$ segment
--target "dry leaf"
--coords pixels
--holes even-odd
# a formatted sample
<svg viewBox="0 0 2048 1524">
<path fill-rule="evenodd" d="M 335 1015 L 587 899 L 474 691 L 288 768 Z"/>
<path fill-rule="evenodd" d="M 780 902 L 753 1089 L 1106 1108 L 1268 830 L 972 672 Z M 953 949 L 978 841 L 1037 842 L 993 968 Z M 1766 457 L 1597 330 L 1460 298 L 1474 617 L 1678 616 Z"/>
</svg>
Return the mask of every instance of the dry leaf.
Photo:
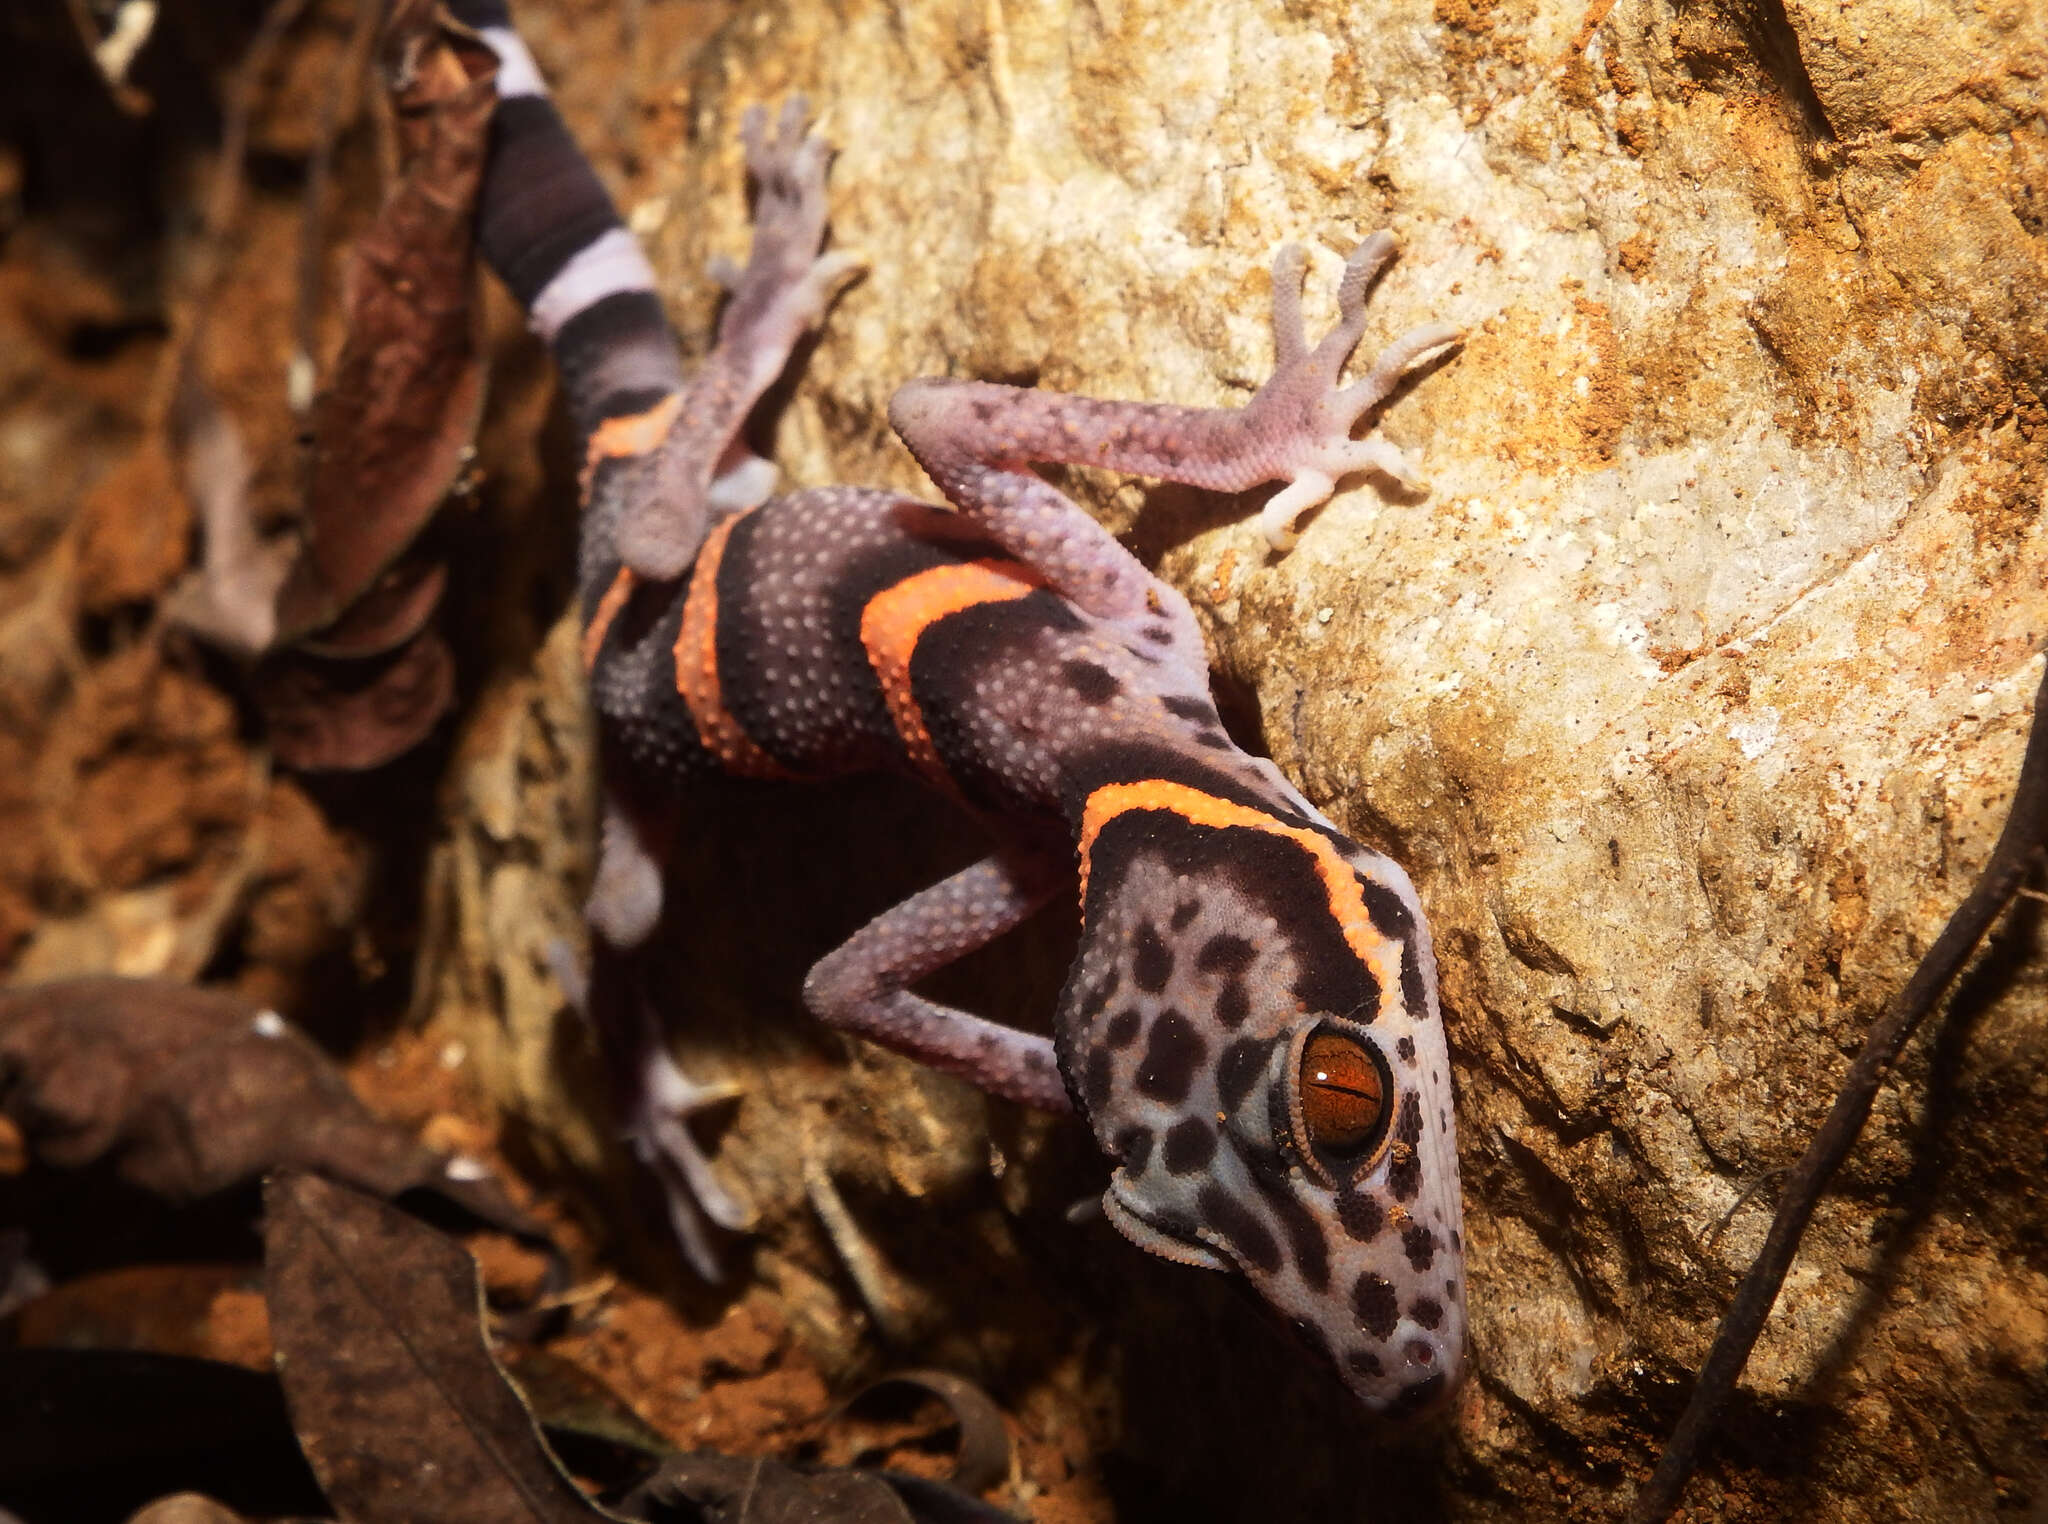
<svg viewBox="0 0 2048 1524">
<path fill-rule="evenodd" d="M 685 1506 L 696 1512 L 680 1516 L 710 1524 L 915 1524 L 914 1515 L 884 1480 L 873 1474 L 841 1469 L 808 1474 L 767 1457 L 733 1457 L 710 1453 L 675 1455 L 622 1505 L 634 1509 L 636 1517 L 654 1521 L 678 1516 L 672 1511 Z"/>
<path fill-rule="evenodd" d="M 845 1405 L 849 1411 L 875 1396 L 905 1389 L 937 1398 L 951 1411 L 961 1436 L 950 1481 L 966 1492 L 982 1492 L 1009 1476 L 1011 1451 L 1009 1434 L 997 1405 L 983 1389 L 958 1375 L 938 1370 L 914 1369 L 891 1374 L 871 1383 Z"/>
<path fill-rule="evenodd" d="M 408 1130 L 374 1117 L 358 1100 L 330 1059 L 281 1017 L 233 994 L 162 982 L 101 977 L 0 990 L 0 1110 L 20 1127 L 32 1157 L 51 1167 L 74 1168 L 107 1159 L 121 1179 L 172 1202 L 193 1201 L 280 1166 L 302 1166 L 389 1196 L 416 1189 L 432 1190 L 484 1222 L 536 1244 L 548 1242 L 538 1225 L 516 1209 L 475 1161 L 450 1158 L 420 1144 Z"/>
<path fill-rule="evenodd" d="M 474 1262 L 459 1244 L 384 1203 L 305 1173 L 285 1172 L 266 1183 L 266 1290 L 279 1369 L 302 1448 L 339 1516 L 353 1524 L 511 1524 L 515 1521 L 584 1524 L 614 1518 L 586 1499 L 548 1451 L 530 1411 L 493 1359 L 483 1330 L 480 1283 Z"/>
<path fill-rule="evenodd" d="M 454 485 L 471 447 L 484 391 L 478 343 L 473 219 L 496 95 L 487 49 L 439 27 L 429 6 L 397 8 L 387 29 L 402 165 L 401 181 L 353 250 L 344 298 L 346 337 L 327 386 L 315 403 L 304 547 L 277 599 L 279 637 L 288 641 L 321 629 L 342 616 L 414 542 Z"/>
<path fill-rule="evenodd" d="M 258 668 L 254 678 L 255 699 L 267 723 L 274 754 L 286 765 L 305 771 L 366 770 L 401 756 L 429 734 L 454 697 L 454 658 L 438 632 L 428 627 L 394 654 L 368 662 L 334 661 L 298 649 L 277 654 Z"/>
</svg>

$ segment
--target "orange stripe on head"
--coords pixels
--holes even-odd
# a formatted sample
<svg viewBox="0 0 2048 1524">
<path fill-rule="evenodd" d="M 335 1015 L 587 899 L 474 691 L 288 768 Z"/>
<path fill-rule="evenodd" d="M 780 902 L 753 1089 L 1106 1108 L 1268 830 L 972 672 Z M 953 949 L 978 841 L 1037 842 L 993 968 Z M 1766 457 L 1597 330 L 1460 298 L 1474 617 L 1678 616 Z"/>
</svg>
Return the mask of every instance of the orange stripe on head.
<svg viewBox="0 0 2048 1524">
<path fill-rule="evenodd" d="M 762 778 L 787 778 L 795 776 L 752 741 L 724 705 L 715 651 L 718 609 L 716 580 L 723 553 L 732 530 L 744 514 L 734 514 L 721 519 L 710 532 L 698 554 L 685 601 L 674 656 L 677 690 L 690 712 L 701 744 L 734 775 Z"/>
<path fill-rule="evenodd" d="M 1199 827 L 1252 829 L 1295 842 L 1307 853 L 1324 888 L 1327 905 L 1347 944 L 1372 973 L 1381 992 L 1382 1010 L 1400 995 L 1398 948 L 1374 928 L 1352 867 L 1325 835 L 1310 829 L 1288 825 L 1261 811 L 1165 779 L 1105 785 L 1091 793 L 1084 808 L 1079 840 L 1081 906 L 1085 918 L 1091 852 L 1100 831 L 1115 817 L 1133 810 L 1165 811 Z"/>
<path fill-rule="evenodd" d="M 860 637 L 883 693 L 887 708 L 911 763 L 931 780 L 950 788 L 951 781 L 933 743 L 912 689 L 910 665 L 919 640 L 936 621 L 978 605 L 1019 599 L 1045 585 L 1043 579 L 1030 568 L 1016 561 L 989 558 L 934 567 L 886 588 L 871 598 L 862 613 Z"/>
<path fill-rule="evenodd" d="M 582 668 L 587 676 L 594 667 L 610 625 L 630 597 L 636 584 L 636 577 L 629 568 L 622 566 L 600 599 L 583 634 L 581 649 Z"/>
<path fill-rule="evenodd" d="M 670 393 L 643 412 L 607 418 L 590 434 L 580 479 L 580 490 L 586 497 L 597 468 L 604 460 L 644 455 L 655 449 L 669 433 L 682 408 L 681 393 Z"/>
</svg>

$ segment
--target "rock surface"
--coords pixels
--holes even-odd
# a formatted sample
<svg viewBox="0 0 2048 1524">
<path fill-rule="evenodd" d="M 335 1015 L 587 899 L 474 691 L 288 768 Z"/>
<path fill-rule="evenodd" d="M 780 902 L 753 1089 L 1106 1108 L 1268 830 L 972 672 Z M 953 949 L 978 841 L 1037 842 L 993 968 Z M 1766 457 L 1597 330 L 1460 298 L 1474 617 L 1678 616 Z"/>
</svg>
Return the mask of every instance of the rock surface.
<svg viewBox="0 0 2048 1524">
<path fill-rule="evenodd" d="M 1468 342 L 1387 410 L 1384 432 L 1426 461 L 1426 496 L 1351 484 L 1275 559 L 1236 503 L 1073 472 L 1063 479 L 1204 612 L 1227 706 L 1336 821 L 1407 863 L 1435 922 L 1457 1079 L 1477 1371 L 1445 1431 L 1391 1444 L 1367 1432 L 1209 1277 L 1156 1264 L 1060 1209 L 1102 1181 L 1079 1129 L 1017 1114 L 806 1022 L 794 997 L 803 966 L 863 919 L 972 852 L 972 832 L 894 785 L 731 792 L 691 807 L 669 1014 L 690 1073 L 742 1086 L 717 1159 L 760 1212 L 751 1265 L 840 1369 L 911 1356 L 979 1369 L 1020 1413 L 1082 1410 L 1118 1518 L 1616 1518 L 1652 1460 L 1791 1162 L 1824 1112 L 1859 1035 L 1968 888 L 2002 822 L 2048 637 L 2048 131 L 2042 126 L 2048 11 L 2025 0 L 1575 8 L 1548 3 L 1133 0 L 845 4 L 746 4 L 646 120 L 630 209 L 694 338 L 716 313 L 706 258 L 745 249 L 738 113 L 803 89 L 836 142 L 834 239 L 869 258 L 798 379 L 774 442 L 788 478 L 927 488 L 883 420 L 895 384 L 936 372 L 1187 403 L 1243 403 L 1270 365 L 1267 264 L 1281 242 L 1308 245 L 1312 325 L 1353 242 L 1391 226 L 1405 252 L 1377 294 L 1367 345 L 1429 319 L 1461 324 Z M 1951 1519 L 2048 1506 L 2048 995 L 2033 907 L 2023 907 L 1939 1032 L 1909 1055 L 1798 1260 L 1699 1497 L 1730 1519 Z M 543 970 L 546 938 L 573 934 L 589 780 L 569 632 L 559 628 L 534 672 L 506 675 L 470 737 L 446 884 L 458 931 L 440 1002 L 540 1139 L 596 1170 L 603 1140 L 558 1075 L 575 1035 Z M 992 1015 L 1043 1023 L 1071 929 L 1052 925 L 977 963 L 949 987 Z M 541 61 L 564 77 L 576 130 L 610 163 L 591 95 L 605 67 L 528 3 Z"/>
</svg>

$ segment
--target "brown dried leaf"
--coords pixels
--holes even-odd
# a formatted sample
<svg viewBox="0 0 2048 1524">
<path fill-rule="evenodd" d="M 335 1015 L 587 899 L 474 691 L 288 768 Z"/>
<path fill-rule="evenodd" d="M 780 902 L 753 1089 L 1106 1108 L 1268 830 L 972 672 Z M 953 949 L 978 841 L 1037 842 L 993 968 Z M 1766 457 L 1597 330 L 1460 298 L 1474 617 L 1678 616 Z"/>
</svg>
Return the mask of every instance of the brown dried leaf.
<svg viewBox="0 0 2048 1524">
<path fill-rule="evenodd" d="M 254 675 L 254 697 L 266 721 L 276 757 L 285 764 L 303 771 L 359 771 L 376 767 L 405 753 L 429 734 L 454 697 L 454 667 L 451 653 L 439 633 L 429 627 L 392 655 L 366 663 L 335 661 L 303 651 L 286 651 L 267 660 Z"/>
<path fill-rule="evenodd" d="M 985 1491 L 1009 1474 L 1011 1449 L 1008 1431 L 995 1401 L 977 1385 L 955 1374 L 932 1369 L 913 1369 L 894 1373 L 871 1383 L 845 1405 L 850 1410 L 877 1395 L 905 1389 L 938 1398 L 950 1411 L 961 1432 L 951 1479 L 953 1484 L 969 1492 Z"/>
<path fill-rule="evenodd" d="M 432 616 L 446 587 L 446 563 L 414 547 L 377 577 L 377 581 L 335 621 L 299 642 L 298 649 L 323 658 L 364 658 L 391 652 L 418 633 Z"/>
<path fill-rule="evenodd" d="M 129 1350 L 191 1357 L 270 1371 L 267 1323 L 250 1315 L 251 1301 L 243 1283 L 252 1279 L 252 1268 L 244 1265 L 182 1262 L 126 1265 L 65 1276 L 14 1314 L 14 1340 L 23 1348 Z"/>
<path fill-rule="evenodd" d="M 705 1524 L 1018 1524 L 1012 1516 L 951 1485 L 897 1473 L 835 1468 L 804 1469 L 763 1457 L 732 1457 L 707 1452 L 671 1455 L 651 1478 L 629 1494 L 619 1507 L 637 1518 L 660 1522 L 680 1515 Z M 918 1380 L 914 1383 L 935 1394 L 937 1389 Z"/>
<path fill-rule="evenodd" d="M 662 1519 L 679 1506 L 691 1507 L 708 1524 L 917 1524 L 912 1513 L 886 1482 L 876 1475 L 846 1469 L 807 1473 L 766 1457 L 734 1457 L 699 1451 L 673 1456 L 622 1504 L 642 1519 Z"/>
<path fill-rule="evenodd" d="M 266 1278 L 279 1369 L 301 1445 L 337 1513 L 352 1523 L 506 1524 L 517 1519 L 577 1524 L 615 1518 L 592 1504 L 553 1459 L 531 1414 L 492 1357 L 482 1329 L 480 1284 L 474 1262 L 459 1245 L 394 1208 L 308 1174 L 289 1172 L 271 1177 L 266 1188 Z"/>
<path fill-rule="evenodd" d="M 482 1221 L 535 1243 L 547 1239 L 471 1159 L 450 1158 L 422 1145 L 405 1129 L 371 1116 L 324 1053 L 280 1017 L 233 994 L 150 980 L 86 978 L 0 990 L 0 1110 L 20 1127 L 32 1157 L 49 1166 L 72 1169 L 106 1158 L 123 1180 L 173 1202 L 194 1200 L 282 1166 L 307 1168 L 388 1196 L 416 1189 L 432 1190 Z"/>
<path fill-rule="evenodd" d="M 399 83 L 394 94 L 403 169 L 400 183 L 354 249 L 344 296 L 346 336 L 327 387 L 315 404 L 304 547 L 277 599 L 279 636 L 287 641 L 329 625 L 366 593 L 426 526 L 457 478 L 472 442 L 483 396 L 472 225 L 495 94 L 488 50 L 437 23 L 433 9 L 411 4 L 394 13 L 384 44 Z"/>
</svg>

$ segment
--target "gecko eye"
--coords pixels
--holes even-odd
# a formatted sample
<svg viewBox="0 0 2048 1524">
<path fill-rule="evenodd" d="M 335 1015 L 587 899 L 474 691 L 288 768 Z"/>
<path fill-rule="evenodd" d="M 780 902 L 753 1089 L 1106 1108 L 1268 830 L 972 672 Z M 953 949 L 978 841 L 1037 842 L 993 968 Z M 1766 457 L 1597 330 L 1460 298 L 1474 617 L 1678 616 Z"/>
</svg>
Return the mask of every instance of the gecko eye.
<svg viewBox="0 0 2048 1524">
<path fill-rule="evenodd" d="M 1336 1175 L 1348 1175 L 1374 1151 L 1387 1132 L 1391 1078 L 1385 1060 L 1370 1042 L 1326 1026 L 1310 1031 L 1301 1051 L 1296 1091 L 1298 1133 L 1303 1149 Z"/>
</svg>

